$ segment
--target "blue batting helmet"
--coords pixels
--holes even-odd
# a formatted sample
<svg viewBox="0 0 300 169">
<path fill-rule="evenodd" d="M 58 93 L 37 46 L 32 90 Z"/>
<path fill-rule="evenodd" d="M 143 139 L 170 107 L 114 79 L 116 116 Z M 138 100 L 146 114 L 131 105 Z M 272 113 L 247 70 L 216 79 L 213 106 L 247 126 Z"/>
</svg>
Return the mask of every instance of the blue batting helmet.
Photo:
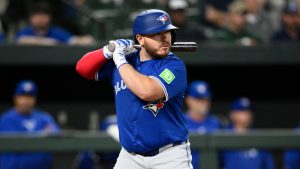
<svg viewBox="0 0 300 169">
<path fill-rule="evenodd" d="M 187 91 L 187 95 L 195 98 L 202 99 L 207 99 L 211 98 L 211 93 L 208 83 L 207 83 L 203 81 L 196 81 L 192 82 L 189 86 Z"/>
<path fill-rule="evenodd" d="M 179 29 L 172 24 L 170 16 L 165 11 L 156 9 L 151 9 L 141 12 L 135 19 L 133 25 L 133 33 L 135 41 L 136 39 L 136 35 L 140 34 L 141 35 L 150 35 L 169 30 L 171 30 L 172 36 L 172 43 L 174 43 L 176 39 L 175 38 L 175 33 L 174 29 Z"/>
</svg>

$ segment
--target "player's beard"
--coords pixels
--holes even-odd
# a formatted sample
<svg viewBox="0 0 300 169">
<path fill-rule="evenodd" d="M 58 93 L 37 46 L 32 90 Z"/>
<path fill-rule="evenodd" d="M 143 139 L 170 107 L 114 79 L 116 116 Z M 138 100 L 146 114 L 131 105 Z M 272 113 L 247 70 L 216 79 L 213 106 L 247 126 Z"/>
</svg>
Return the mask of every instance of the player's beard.
<svg viewBox="0 0 300 169">
<path fill-rule="evenodd" d="M 158 58 L 162 58 L 167 56 L 170 50 L 171 46 L 171 44 L 169 47 L 165 53 L 166 54 L 160 54 L 158 53 L 158 49 L 153 47 L 152 45 L 145 44 L 144 46 L 145 50 L 149 55 L 150 56 L 154 59 Z"/>
</svg>

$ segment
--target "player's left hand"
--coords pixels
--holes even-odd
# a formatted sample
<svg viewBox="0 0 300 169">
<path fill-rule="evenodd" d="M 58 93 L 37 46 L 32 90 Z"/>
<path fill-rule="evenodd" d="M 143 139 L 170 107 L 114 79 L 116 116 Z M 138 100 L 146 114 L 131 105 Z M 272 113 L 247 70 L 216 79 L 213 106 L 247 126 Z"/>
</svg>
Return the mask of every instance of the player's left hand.
<svg viewBox="0 0 300 169">
<path fill-rule="evenodd" d="M 133 46 L 133 42 L 132 40 L 124 39 L 121 39 L 117 40 L 111 41 L 108 43 L 113 43 L 115 45 L 115 49 L 113 53 L 113 59 L 116 66 L 118 68 L 122 65 L 126 63 L 127 63 L 126 56 L 126 55 L 131 53 L 135 51 L 134 47 Z"/>
</svg>

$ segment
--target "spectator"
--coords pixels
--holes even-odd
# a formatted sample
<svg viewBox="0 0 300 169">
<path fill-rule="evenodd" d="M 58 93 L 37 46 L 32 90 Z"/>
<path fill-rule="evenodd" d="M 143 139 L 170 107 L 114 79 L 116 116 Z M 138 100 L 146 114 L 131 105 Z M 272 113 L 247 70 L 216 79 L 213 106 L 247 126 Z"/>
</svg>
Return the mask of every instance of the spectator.
<svg viewBox="0 0 300 169">
<path fill-rule="evenodd" d="M 254 34 L 260 38 L 263 42 L 269 42 L 271 38 L 273 33 L 278 30 L 278 26 L 280 22 L 280 20 L 278 16 L 280 15 L 280 10 L 278 10 L 275 4 L 269 1 L 265 0 L 243 0 L 247 8 L 245 16 L 246 22 L 247 23 L 246 27 L 246 31 L 250 32 Z"/>
<path fill-rule="evenodd" d="M 187 105 L 186 122 L 187 127 L 191 134 L 192 133 L 197 133 L 201 134 L 214 132 L 215 131 L 221 128 L 221 125 L 217 117 L 214 116 L 209 113 L 210 102 L 211 98 L 211 93 L 209 87 L 207 83 L 203 81 L 195 81 L 190 84 L 190 85 L 187 91 L 186 102 Z M 194 169 L 198 169 L 199 167 L 200 152 L 192 150 L 192 164 Z"/>
<path fill-rule="evenodd" d="M 89 36 L 75 36 L 68 32 L 58 27 L 54 26 L 51 25 L 51 19 L 52 19 L 51 15 L 47 6 L 43 5 L 39 5 L 36 9 L 31 12 L 29 19 L 30 25 L 19 32 L 17 34 L 17 43 L 19 44 L 42 45 L 56 45 L 62 43 L 62 44 L 79 45 L 89 45 L 93 43 L 93 39 Z"/>
<path fill-rule="evenodd" d="M 59 129 L 57 125 L 50 115 L 42 111 L 35 109 L 36 102 L 37 88 L 34 82 L 30 81 L 22 81 L 17 84 L 14 96 L 14 103 L 15 107 L 3 113 L 3 114 L 0 120 L 0 132 L 11 133 L 26 133 L 30 134 L 39 133 L 51 133 L 58 132 Z M 52 155 L 44 152 L 38 153 L 2 153 L 0 156 L 0 169 L 36 169 L 38 168 L 43 169 L 52 169 Z"/>
<path fill-rule="evenodd" d="M 270 152 L 262 150 L 259 150 L 255 148 L 249 148 L 251 149 L 237 150 L 228 150 L 222 153 L 222 164 L 224 169 L 274 169 L 274 163 L 273 158 Z M 252 116 L 252 107 L 250 102 L 248 98 L 243 97 L 243 98 L 238 99 L 232 103 L 230 115 L 231 122 L 232 122 L 231 126 L 228 131 L 239 133 L 244 133 L 250 131 L 251 126 L 253 117 Z"/>
<path fill-rule="evenodd" d="M 222 29 L 220 29 L 215 32 L 215 39 L 221 41 L 237 43 L 241 45 L 248 46 L 255 45 L 259 39 L 258 37 L 246 29 L 247 25 L 246 15 L 247 11 L 247 7 L 245 1 L 239 0 L 232 2 L 229 7 L 229 10 L 228 15 L 235 21 L 232 23 L 228 23 L 228 25 Z"/>
<path fill-rule="evenodd" d="M 200 6 L 201 4 L 201 15 L 204 22 L 206 24 L 213 27 L 214 28 L 223 28 L 232 23 L 235 21 L 234 16 L 228 14 L 229 5 L 235 0 L 221 0 L 223 1 L 217 0 L 202 0 Z"/>
<path fill-rule="evenodd" d="M 300 40 L 300 19 L 299 10 L 297 4 L 293 2 L 288 2 L 283 11 L 282 18 L 282 29 L 274 34 L 272 38 L 272 41 L 275 42 L 299 42 Z"/>
<path fill-rule="evenodd" d="M 187 0 L 170 0 L 168 4 L 168 9 L 174 25 L 180 28 L 180 30 L 176 31 L 176 36 L 177 40 L 181 40 L 185 41 L 190 40 L 205 40 L 206 38 L 204 34 L 203 29 L 199 25 L 194 22 L 189 21 L 188 19 L 186 9 L 187 11 L 188 3 L 185 1 Z"/>
<path fill-rule="evenodd" d="M 285 169 L 300 169 L 300 151 L 299 149 L 297 150 L 287 150 L 284 154 Z M 300 125 L 299 123 L 298 130 L 299 132 L 300 130 Z"/>
</svg>

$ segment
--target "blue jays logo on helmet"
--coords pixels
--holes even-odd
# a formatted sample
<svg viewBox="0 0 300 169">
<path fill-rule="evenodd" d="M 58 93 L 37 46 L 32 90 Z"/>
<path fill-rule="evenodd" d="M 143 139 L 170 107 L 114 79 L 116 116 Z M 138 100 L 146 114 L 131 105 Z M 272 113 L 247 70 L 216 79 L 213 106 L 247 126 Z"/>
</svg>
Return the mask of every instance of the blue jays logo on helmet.
<svg viewBox="0 0 300 169">
<path fill-rule="evenodd" d="M 160 109 L 162 109 L 164 107 L 164 103 L 163 100 L 158 100 L 160 101 L 151 102 L 147 104 L 144 106 L 142 107 L 145 109 L 147 109 L 151 111 L 155 117 L 156 117 Z"/>
<path fill-rule="evenodd" d="M 164 25 L 168 20 L 169 19 L 168 16 L 165 14 L 162 15 L 157 18 L 157 21 L 161 21 Z"/>
</svg>

